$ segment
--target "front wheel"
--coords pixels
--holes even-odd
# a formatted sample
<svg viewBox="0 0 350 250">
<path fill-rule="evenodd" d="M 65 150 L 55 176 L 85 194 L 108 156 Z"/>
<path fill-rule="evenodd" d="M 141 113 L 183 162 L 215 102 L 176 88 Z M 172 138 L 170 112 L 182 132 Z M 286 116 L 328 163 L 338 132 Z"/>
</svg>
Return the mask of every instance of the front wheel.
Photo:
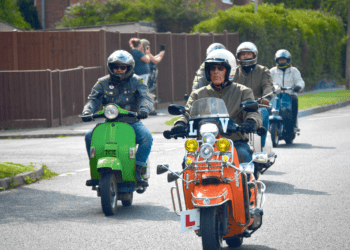
<svg viewBox="0 0 350 250">
<path fill-rule="evenodd" d="M 271 136 L 271 140 L 272 140 L 273 147 L 277 147 L 279 142 L 278 127 L 277 123 L 272 123 L 271 126 L 270 132 Z"/>
<path fill-rule="evenodd" d="M 287 144 L 292 144 L 294 139 L 295 139 L 295 134 L 291 135 L 290 135 L 285 138 L 286 145 Z"/>
<path fill-rule="evenodd" d="M 222 237 L 220 228 L 221 222 L 219 214 L 218 209 L 217 207 L 210 207 L 208 208 L 202 208 L 201 211 L 200 218 L 201 222 L 202 242 L 203 250 L 218 250 L 222 248 L 223 246 L 223 237 Z"/>
<path fill-rule="evenodd" d="M 117 207 L 117 194 L 118 196 L 117 184 L 115 176 L 113 173 L 102 173 L 101 176 L 100 183 L 100 187 L 101 203 L 103 211 L 104 212 L 106 216 L 113 215 L 116 213 Z"/>
<path fill-rule="evenodd" d="M 233 238 L 229 238 L 225 239 L 226 242 L 228 246 L 232 248 L 236 248 L 242 245 L 243 241 L 243 237 L 231 237 Z"/>
</svg>

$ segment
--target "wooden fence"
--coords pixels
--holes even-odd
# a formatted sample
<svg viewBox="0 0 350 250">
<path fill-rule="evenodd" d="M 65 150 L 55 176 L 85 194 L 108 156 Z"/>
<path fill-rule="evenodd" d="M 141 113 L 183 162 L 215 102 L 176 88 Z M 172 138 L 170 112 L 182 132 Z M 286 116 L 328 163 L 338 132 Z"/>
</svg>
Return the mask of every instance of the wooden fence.
<svg viewBox="0 0 350 250">
<path fill-rule="evenodd" d="M 133 37 L 144 38 L 150 41 L 152 55 L 159 53 L 161 44 L 165 44 L 166 51 L 162 62 L 158 64 L 158 73 L 156 95 L 162 102 L 157 104 L 157 108 L 165 108 L 171 103 L 184 103 L 184 94 L 190 93 L 194 76 L 201 63 L 205 60 L 207 47 L 214 42 L 219 42 L 225 45 L 234 55 L 239 43 L 238 33 L 200 34 L 144 33 L 128 33 L 110 32 L 102 31 L 82 31 L 48 32 L 44 31 L 24 32 L 0 32 L 0 75 L 0 129 L 8 128 L 49 127 L 70 124 L 80 121 L 76 115 L 80 114 L 93 85 L 99 77 L 107 74 L 106 67 L 107 58 L 113 52 L 119 49 L 130 50 L 128 40 Z"/>
</svg>

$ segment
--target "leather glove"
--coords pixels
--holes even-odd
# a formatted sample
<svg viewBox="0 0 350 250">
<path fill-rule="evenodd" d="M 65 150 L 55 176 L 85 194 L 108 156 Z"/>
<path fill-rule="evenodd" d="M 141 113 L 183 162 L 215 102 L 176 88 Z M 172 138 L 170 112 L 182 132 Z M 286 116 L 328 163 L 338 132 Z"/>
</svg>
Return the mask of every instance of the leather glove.
<svg viewBox="0 0 350 250">
<path fill-rule="evenodd" d="M 183 122 L 179 122 L 177 123 L 176 123 L 174 127 L 171 130 L 172 134 L 178 134 L 186 132 L 186 124 Z"/>
<path fill-rule="evenodd" d="M 267 105 L 267 107 L 270 103 L 271 102 L 267 99 L 263 98 L 264 99 L 261 99 L 260 103 L 264 105 Z"/>
<path fill-rule="evenodd" d="M 88 122 L 93 120 L 92 117 L 93 116 L 90 116 L 86 117 L 82 117 L 82 119 L 84 122 Z M 84 110 L 82 114 L 82 115 L 86 116 L 84 115 L 92 115 L 93 113 L 89 110 Z"/>
<path fill-rule="evenodd" d="M 139 110 L 138 115 L 139 118 L 142 119 L 146 119 L 148 116 L 148 112 L 143 110 Z"/>
<path fill-rule="evenodd" d="M 255 130 L 256 122 L 252 119 L 246 119 L 248 120 L 244 121 L 240 128 L 240 132 L 243 133 L 251 133 L 255 132 Z"/>
<path fill-rule="evenodd" d="M 301 86 L 297 85 L 295 85 L 293 89 L 294 92 L 300 92 L 301 90 Z"/>
</svg>

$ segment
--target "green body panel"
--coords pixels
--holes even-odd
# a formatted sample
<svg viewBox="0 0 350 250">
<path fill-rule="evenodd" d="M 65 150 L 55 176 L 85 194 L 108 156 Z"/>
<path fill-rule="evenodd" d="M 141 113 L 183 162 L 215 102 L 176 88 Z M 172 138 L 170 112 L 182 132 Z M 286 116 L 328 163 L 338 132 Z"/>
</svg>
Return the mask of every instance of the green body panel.
<svg viewBox="0 0 350 250">
<path fill-rule="evenodd" d="M 122 174 L 122 181 L 135 181 L 136 149 L 136 136 L 133 127 L 127 123 L 115 122 L 106 122 L 96 126 L 93 132 L 91 144 L 91 147 L 95 147 L 95 158 L 90 158 L 90 169 L 91 179 L 99 180 L 99 173 L 97 169 L 108 167 L 114 170 L 121 170 Z M 134 158 L 129 159 L 129 148 L 134 148 L 135 150 Z M 117 160 L 112 160 L 111 158 L 115 158 Z"/>
</svg>

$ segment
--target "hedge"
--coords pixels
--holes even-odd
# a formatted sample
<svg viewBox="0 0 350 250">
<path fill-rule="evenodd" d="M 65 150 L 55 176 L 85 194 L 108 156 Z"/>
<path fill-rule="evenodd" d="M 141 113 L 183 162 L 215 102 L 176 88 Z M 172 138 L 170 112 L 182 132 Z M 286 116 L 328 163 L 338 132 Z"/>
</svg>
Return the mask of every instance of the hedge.
<svg viewBox="0 0 350 250">
<path fill-rule="evenodd" d="M 292 64 L 299 69 L 305 81 L 306 86 L 310 86 L 319 80 L 323 79 L 342 80 L 342 75 L 345 65 L 342 65 L 344 61 L 342 53 L 346 44 L 344 24 L 342 20 L 333 15 L 322 13 L 318 11 L 297 9 L 287 9 L 283 4 L 275 5 L 266 3 L 259 5 L 257 13 L 254 13 L 254 3 L 241 6 L 235 6 L 225 11 L 219 11 L 217 16 L 213 18 L 200 23 L 193 28 L 192 33 L 198 32 L 202 33 L 207 32 L 221 32 L 226 29 L 229 32 L 239 32 L 240 42 L 249 41 L 253 42 L 258 48 L 259 52 L 258 63 L 270 68 L 275 66 L 274 57 L 277 50 L 282 49 L 288 49 L 292 55 Z"/>
</svg>

